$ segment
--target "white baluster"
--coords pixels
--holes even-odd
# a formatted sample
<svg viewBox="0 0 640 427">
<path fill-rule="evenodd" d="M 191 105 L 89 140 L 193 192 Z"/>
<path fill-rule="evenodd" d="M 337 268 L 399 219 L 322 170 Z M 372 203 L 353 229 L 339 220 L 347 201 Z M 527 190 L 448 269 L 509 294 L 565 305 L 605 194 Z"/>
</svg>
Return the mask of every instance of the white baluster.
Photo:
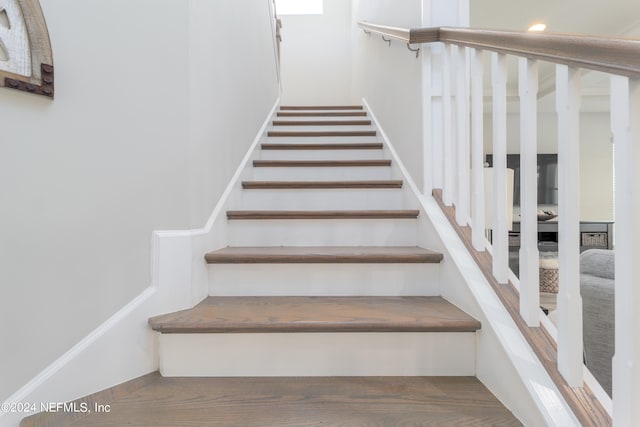
<svg viewBox="0 0 640 427">
<path fill-rule="evenodd" d="M 432 84 L 432 56 L 430 47 L 427 45 L 422 45 L 421 51 L 422 65 L 422 99 L 423 115 L 422 119 L 423 125 L 423 194 L 430 196 L 434 187 L 434 154 L 433 124 L 432 119 L 432 103 L 434 102 Z"/>
<path fill-rule="evenodd" d="M 451 96 L 451 69 L 449 45 L 445 45 L 442 53 L 443 85 L 442 103 L 443 107 L 443 162 L 444 168 L 443 172 L 444 176 L 443 183 L 443 201 L 445 205 L 449 206 L 453 205 L 454 191 L 453 148 L 453 139 L 452 134 L 453 128 L 452 119 Z"/>
<path fill-rule="evenodd" d="M 493 111 L 493 205 L 492 233 L 493 263 L 493 274 L 498 283 L 507 283 L 509 270 L 508 263 L 507 186 L 506 169 L 506 127 L 507 123 L 506 96 L 507 70 L 507 59 L 505 54 L 492 53 L 492 61 Z"/>
<path fill-rule="evenodd" d="M 457 186 L 456 209 L 456 222 L 461 226 L 466 226 L 469 219 L 469 200 L 470 196 L 469 189 L 470 162 L 469 151 L 469 90 L 466 55 L 466 48 L 462 47 L 456 47 L 454 59 L 455 60 L 456 116 L 456 156 L 457 154 L 455 173 Z"/>
<path fill-rule="evenodd" d="M 640 166 L 640 123 L 637 118 L 640 117 L 640 80 L 617 76 L 613 76 L 611 83 L 611 123 L 615 147 L 615 198 L 616 202 L 615 223 L 615 353 L 613 360 L 613 426 L 640 426 L 640 348 L 640 291 L 638 287 L 640 276 L 640 264 L 635 252 L 640 246 Z"/>
<path fill-rule="evenodd" d="M 471 64 L 471 138 L 472 147 L 471 151 L 472 177 L 472 242 L 475 249 L 479 251 L 484 251 L 485 247 L 485 207 L 484 176 L 483 172 L 484 164 L 483 154 L 484 150 L 483 143 L 484 139 L 483 130 L 483 116 L 484 112 L 483 93 L 483 52 L 472 48 L 470 52 Z"/>
<path fill-rule="evenodd" d="M 580 272 L 579 261 L 580 239 L 579 227 L 580 217 L 579 119 L 580 101 L 580 69 L 563 65 L 556 65 L 556 80 L 558 123 L 558 199 L 559 271 L 558 316 L 558 367 L 568 384 L 573 387 L 583 386 L 583 345 L 582 302 L 580 291 Z"/>
<path fill-rule="evenodd" d="M 538 81 L 538 63 L 524 58 L 519 58 L 519 67 L 520 123 L 520 191 L 521 225 L 520 231 L 521 245 L 519 256 L 520 306 L 520 313 L 529 327 L 538 327 L 540 322 L 539 265 L 539 259 L 537 227 L 537 103 Z"/>
</svg>

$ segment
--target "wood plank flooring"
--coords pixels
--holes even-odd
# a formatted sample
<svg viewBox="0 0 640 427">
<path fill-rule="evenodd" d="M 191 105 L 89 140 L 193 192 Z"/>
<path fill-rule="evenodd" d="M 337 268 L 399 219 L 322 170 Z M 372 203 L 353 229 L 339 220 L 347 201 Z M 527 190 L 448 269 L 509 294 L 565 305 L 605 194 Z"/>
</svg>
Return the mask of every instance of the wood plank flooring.
<svg viewBox="0 0 640 427">
<path fill-rule="evenodd" d="M 109 404 L 109 412 L 93 413 L 62 424 L 57 422 L 56 414 L 51 414 L 46 423 L 40 423 L 37 415 L 26 420 L 22 427 L 110 427 L 121 426 L 144 427 L 197 427 L 240 426 L 244 427 L 265 426 L 291 427 L 320 426 L 382 426 L 521 426 L 520 422 L 474 377 L 311 377 L 281 378 L 167 378 L 155 376 L 153 382 L 126 395 L 113 400 L 103 401 L 98 394 L 87 399 L 99 404 Z"/>
<path fill-rule="evenodd" d="M 352 297 L 307 297 L 303 296 L 271 297 L 245 297 L 208 297 L 193 308 L 154 317 L 149 320 L 152 329 L 164 333 L 271 333 L 294 332 L 474 332 L 480 329 L 481 323 L 439 296 L 423 297 L 372 297 L 368 296 Z"/>
</svg>

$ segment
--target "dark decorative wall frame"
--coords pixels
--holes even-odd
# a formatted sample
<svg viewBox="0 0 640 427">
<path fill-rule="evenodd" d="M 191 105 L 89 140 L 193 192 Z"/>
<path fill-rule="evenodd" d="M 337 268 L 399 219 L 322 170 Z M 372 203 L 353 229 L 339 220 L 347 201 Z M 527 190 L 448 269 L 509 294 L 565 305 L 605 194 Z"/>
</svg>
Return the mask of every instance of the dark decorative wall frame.
<svg viewBox="0 0 640 427">
<path fill-rule="evenodd" d="M 38 0 L 0 0 L 0 63 L 0 86 L 19 90 L 53 99 L 54 95 L 54 71 L 52 53 L 49 35 L 43 13 Z"/>
</svg>

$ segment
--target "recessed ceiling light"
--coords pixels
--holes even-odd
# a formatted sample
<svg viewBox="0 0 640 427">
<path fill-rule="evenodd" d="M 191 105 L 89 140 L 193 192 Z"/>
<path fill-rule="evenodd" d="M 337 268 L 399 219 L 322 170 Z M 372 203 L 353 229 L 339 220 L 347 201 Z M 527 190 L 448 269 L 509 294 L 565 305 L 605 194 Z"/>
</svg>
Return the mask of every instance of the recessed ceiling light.
<svg viewBox="0 0 640 427">
<path fill-rule="evenodd" d="M 528 29 L 528 31 L 536 31 L 538 32 L 543 31 L 546 29 L 546 25 L 542 23 L 538 23 L 538 24 L 531 25 Z"/>
</svg>

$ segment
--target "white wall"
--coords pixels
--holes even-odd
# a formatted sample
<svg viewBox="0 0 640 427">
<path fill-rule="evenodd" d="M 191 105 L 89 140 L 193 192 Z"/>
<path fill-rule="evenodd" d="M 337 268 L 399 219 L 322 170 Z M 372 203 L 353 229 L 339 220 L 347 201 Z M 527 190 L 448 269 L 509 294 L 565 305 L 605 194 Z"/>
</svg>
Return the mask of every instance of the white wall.
<svg viewBox="0 0 640 427">
<path fill-rule="evenodd" d="M 581 220 L 586 221 L 613 220 L 613 153 L 611 140 L 609 112 L 582 112 L 580 116 L 580 144 L 581 192 Z M 557 114 L 553 112 L 538 112 L 538 153 L 557 153 Z M 520 136 L 519 113 L 509 113 L 507 121 L 507 150 L 509 154 L 516 154 L 520 152 L 519 140 Z M 492 126 L 490 114 L 485 114 L 484 126 L 485 134 L 485 153 L 492 153 Z"/>
<path fill-rule="evenodd" d="M 282 31 L 281 57 L 282 83 L 282 104 L 297 105 L 309 104 L 321 105 L 348 104 L 354 101 L 351 96 L 351 0 L 324 0 L 324 10 L 322 15 L 287 15 L 281 16 L 283 26 Z"/>
<path fill-rule="evenodd" d="M 387 25 L 411 28 L 421 26 L 421 0 L 394 1 L 390 0 L 353 0 L 353 25 L 352 33 L 354 49 L 352 98 L 356 99 L 365 98 L 381 123 L 415 182 L 422 182 L 422 116 L 421 61 L 400 42 L 392 42 L 391 47 L 378 36 L 368 36 L 355 25 L 358 21 L 366 21 Z"/>
<path fill-rule="evenodd" d="M 56 79 L 56 98 L 54 102 L 7 89 L 0 93 L 1 136 L 0 141 L 0 281 L 0 324 L 0 401 L 2 401 L 150 285 L 151 232 L 155 229 L 183 229 L 202 226 L 278 95 L 268 0 L 234 1 L 126 0 L 41 0 L 53 44 Z"/>
</svg>

